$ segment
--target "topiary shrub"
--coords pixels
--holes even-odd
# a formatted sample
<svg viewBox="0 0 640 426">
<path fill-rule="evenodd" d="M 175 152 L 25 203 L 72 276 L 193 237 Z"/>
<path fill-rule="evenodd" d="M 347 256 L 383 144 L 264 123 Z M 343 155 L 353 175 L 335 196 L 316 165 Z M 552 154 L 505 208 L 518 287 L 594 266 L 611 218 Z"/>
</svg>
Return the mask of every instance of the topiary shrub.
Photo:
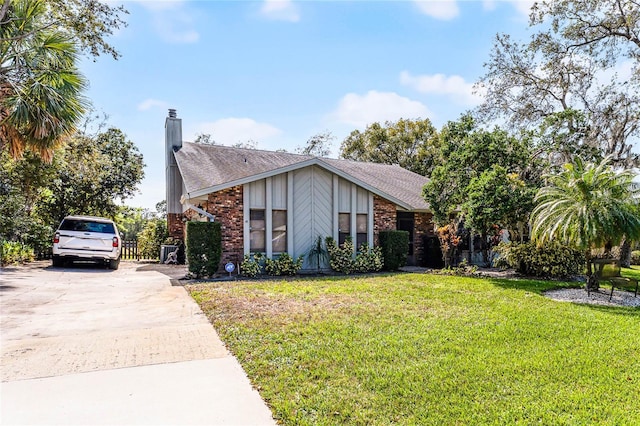
<svg viewBox="0 0 640 426">
<path fill-rule="evenodd" d="M 275 259 L 266 259 L 265 264 L 265 270 L 267 274 L 276 276 L 287 275 L 292 276 L 298 273 L 298 272 L 302 267 L 304 257 L 300 256 L 295 260 L 287 253 L 282 253 Z"/>
<path fill-rule="evenodd" d="M 640 265 L 640 250 L 635 250 L 637 251 L 632 251 L 631 256 L 631 264 L 634 265 Z"/>
<path fill-rule="evenodd" d="M 379 232 L 379 242 L 382 252 L 384 267 L 385 270 L 393 271 L 398 269 L 398 268 L 406 265 L 409 246 L 409 234 L 407 231 L 395 230 L 387 230 Z"/>
<path fill-rule="evenodd" d="M 499 256 L 495 263 L 503 267 L 507 266 L 515 269 L 520 273 L 530 276 L 549 278 L 566 278 L 575 275 L 584 273 L 586 264 L 584 253 L 556 242 L 549 243 L 539 247 L 534 242 L 520 243 L 509 243 L 500 243 L 495 249 Z"/>
<path fill-rule="evenodd" d="M 191 221 L 186 223 L 186 254 L 189 270 L 193 274 L 198 278 L 205 276 L 211 276 L 215 274 L 218 268 L 220 262 L 222 250 L 221 237 L 221 226 L 220 222 L 199 222 Z"/>
</svg>

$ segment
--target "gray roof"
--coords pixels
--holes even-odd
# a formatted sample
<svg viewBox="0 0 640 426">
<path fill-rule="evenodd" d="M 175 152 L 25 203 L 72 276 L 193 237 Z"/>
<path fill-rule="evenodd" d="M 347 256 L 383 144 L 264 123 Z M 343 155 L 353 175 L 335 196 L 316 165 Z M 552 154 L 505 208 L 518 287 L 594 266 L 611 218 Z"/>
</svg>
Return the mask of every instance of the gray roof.
<svg viewBox="0 0 640 426">
<path fill-rule="evenodd" d="M 318 157 L 281 152 L 277 152 L 184 142 L 182 148 L 174 154 L 187 192 L 187 198 L 195 198 L 206 194 L 267 177 L 313 165 L 324 168 L 371 191 L 376 194 L 410 210 L 428 210 L 429 206 L 422 197 L 422 187 L 428 182 L 427 178 L 397 166 Z"/>
</svg>

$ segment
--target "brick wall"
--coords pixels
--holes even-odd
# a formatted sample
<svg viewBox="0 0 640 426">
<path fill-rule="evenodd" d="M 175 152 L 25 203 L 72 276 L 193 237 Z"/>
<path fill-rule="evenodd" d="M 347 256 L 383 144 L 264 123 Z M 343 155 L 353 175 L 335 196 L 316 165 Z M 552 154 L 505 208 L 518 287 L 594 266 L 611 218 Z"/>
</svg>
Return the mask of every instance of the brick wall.
<svg viewBox="0 0 640 426">
<path fill-rule="evenodd" d="M 414 253 L 417 265 L 422 265 L 424 254 L 423 236 L 435 236 L 434 226 L 431 213 L 415 213 L 414 244 Z"/>
<path fill-rule="evenodd" d="M 393 203 L 374 194 L 374 206 L 373 210 L 374 216 L 374 244 L 378 246 L 378 239 L 379 231 L 384 230 L 396 230 L 396 205 Z"/>
<path fill-rule="evenodd" d="M 183 214 L 169 213 L 167 216 L 167 227 L 169 236 L 184 241 L 184 229 Z"/>
<path fill-rule="evenodd" d="M 221 268 L 228 262 L 232 262 L 236 264 L 242 261 L 244 252 L 243 247 L 244 242 L 243 238 L 243 187 L 240 185 L 210 194 L 207 201 L 203 207 L 207 211 L 215 216 L 215 220 L 221 222 L 222 238 L 222 247 Z"/>
</svg>

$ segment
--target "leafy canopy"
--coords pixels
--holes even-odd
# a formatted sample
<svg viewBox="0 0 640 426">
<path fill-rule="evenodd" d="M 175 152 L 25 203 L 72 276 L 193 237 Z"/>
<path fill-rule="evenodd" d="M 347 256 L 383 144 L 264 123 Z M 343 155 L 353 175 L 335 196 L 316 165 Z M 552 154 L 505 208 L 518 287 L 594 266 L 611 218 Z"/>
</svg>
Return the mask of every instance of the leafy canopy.
<svg viewBox="0 0 640 426">
<path fill-rule="evenodd" d="M 395 122 L 386 121 L 384 125 L 376 122 L 368 126 L 363 133 L 355 129 L 342 143 L 340 149 L 340 156 L 345 159 L 386 164 L 396 164 L 406 169 L 422 175 L 429 175 L 437 161 L 437 132 L 429 119 L 415 120 L 400 119 Z"/>
</svg>

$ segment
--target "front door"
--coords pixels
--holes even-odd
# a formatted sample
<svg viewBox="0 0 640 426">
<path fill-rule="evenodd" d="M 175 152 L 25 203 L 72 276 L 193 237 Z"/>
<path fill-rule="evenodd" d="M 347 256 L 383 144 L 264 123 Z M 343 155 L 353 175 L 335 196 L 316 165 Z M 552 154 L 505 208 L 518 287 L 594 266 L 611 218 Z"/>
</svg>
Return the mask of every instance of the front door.
<svg viewBox="0 0 640 426">
<path fill-rule="evenodd" d="M 409 247 L 407 263 L 409 265 L 415 265 L 414 246 L 414 238 L 415 218 L 413 212 L 406 212 L 398 211 L 396 219 L 397 226 L 397 230 L 407 231 L 409 234 Z"/>
</svg>

